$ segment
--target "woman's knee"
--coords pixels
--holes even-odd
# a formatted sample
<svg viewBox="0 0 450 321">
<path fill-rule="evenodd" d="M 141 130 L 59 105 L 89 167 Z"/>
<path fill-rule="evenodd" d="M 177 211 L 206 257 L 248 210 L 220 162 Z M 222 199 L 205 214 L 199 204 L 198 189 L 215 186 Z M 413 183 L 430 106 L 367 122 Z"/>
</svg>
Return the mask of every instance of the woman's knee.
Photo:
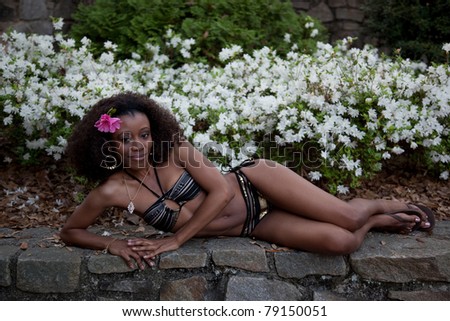
<svg viewBox="0 0 450 321">
<path fill-rule="evenodd" d="M 341 227 L 349 231 L 353 232 L 361 228 L 366 222 L 366 220 L 363 216 L 360 210 L 350 205 L 349 203 L 345 203 L 342 207 L 336 209 L 337 213 L 336 213 L 339 217 L 341 221 L 337 224 Z"/>
<path fill-rule="evenodd" d="M 356 239 L 352 233 L 348 232 L 349 233 L 344 232 L 342 233 L 338 233 L 334 235 L 329 235 L 327 242 L 324 242 L 324 250 L 325 254 L 336 255 L 346 255 L 352 253 L 357 250 L 359 245 Z"/>
</svg>

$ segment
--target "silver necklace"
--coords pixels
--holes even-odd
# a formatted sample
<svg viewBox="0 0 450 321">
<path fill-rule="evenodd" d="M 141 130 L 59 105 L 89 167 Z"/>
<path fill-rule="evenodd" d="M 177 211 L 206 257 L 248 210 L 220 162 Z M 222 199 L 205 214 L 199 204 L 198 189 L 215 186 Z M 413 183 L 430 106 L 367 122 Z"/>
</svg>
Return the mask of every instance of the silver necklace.
<svg viewBox="0 0 450 321">
<path fill-rule="evenodd" d="M 125 177 L 123 176 L 124 181 L 126 188 L 128 196 L 130 200 L 129 205 L 128 203 L 127 209 L 130 214 L 134 214 L 133 213 L 135 209 L 135 206 L 133 202 L 134 200 L 137 196 L 149 172 L 151 167 L 149 167 L 145 174 L 144 178 L 141 181 L 137 191 L 133 198 L 131 198 L 127 183 Z"/>
</svg>

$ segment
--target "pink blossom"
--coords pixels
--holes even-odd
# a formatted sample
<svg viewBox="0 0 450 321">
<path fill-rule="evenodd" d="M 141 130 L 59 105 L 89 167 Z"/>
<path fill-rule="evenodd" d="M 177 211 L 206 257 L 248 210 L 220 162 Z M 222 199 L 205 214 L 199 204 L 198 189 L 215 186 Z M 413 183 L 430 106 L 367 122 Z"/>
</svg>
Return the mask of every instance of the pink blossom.
<svg viewBox="0 0 450 321">
<path fill-rule="evenodd" d="M 118 118 L 109 116 L 108 114 L 103 114 L 100 119 L 95 123 L 95 127 L 101 132 L 109 132 L 114 133 L 118 128 L 119 130 L 120 126 L 121 120 Z"/>
</svg>

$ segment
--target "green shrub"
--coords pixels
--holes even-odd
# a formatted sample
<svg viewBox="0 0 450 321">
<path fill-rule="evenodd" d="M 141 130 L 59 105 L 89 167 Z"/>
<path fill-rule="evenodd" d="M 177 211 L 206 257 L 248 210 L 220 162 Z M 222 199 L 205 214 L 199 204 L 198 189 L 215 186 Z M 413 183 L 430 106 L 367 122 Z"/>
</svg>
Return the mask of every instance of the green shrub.
<svg viewBox="0 0 450 321">
<path fill-rule="evenodd" d="M 426 62 L 445 62 L 445 56 L 442 50 L 442 45 L 450 40 L 450 1 L 446 0 L 366 0 L 363 8 L 366 18 L 365 27 L 370 34 L 382 40 L 382 44 L 394 50 L 400 49 L 400 53 L 402 57 L 417 60 L 422 60 Z"/>
<path fill-rule="evenodd" d="M 178 0 L 98 0 L 92 5 L 80 5 L 73 17 L 75 21 L 70 32 L 71 37 L 79 40 L 85 36 L 94 42 L 93 47 L 98 55 L 102 51 L 104 42 L 110 41 L 118 45 L 117 52 L 119 58 L 128 58 L 134 51 L 147 59 L 148 51 L 144 48 L 148 42 L 157 43 L 164 54 L 168 55 L 174 62 L 183 63 L 187 61 L 206 61 L 213 64 L 218 63 L 218 53 L 224 48 L 234 45 L 240 45 L 246 53 L 266 46 L 276 50 L 281 54 L 288 52 L 293 44 L 297 44 L 305 53 L 314 49 L 316 41 L 325 39 L 326 30 L 318 21 L 308 16 L 295 13 L 291 1 L 275 0 L 198 0 L 194 1 Z M 165 35 L 169 28 L 183 39 L 194 39 L 198 49 L 191 57 L 183 57 L 167 45 Z M 290 42 L 285 41 L 285 34 L 290 34 Z"/>
</svg>

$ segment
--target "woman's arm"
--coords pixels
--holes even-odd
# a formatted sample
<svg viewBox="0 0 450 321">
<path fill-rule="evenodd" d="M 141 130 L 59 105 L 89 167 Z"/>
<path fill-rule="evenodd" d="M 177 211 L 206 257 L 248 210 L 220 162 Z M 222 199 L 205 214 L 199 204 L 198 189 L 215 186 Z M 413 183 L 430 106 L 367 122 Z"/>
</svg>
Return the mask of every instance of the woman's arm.
<svg viewBox="0 0 450 321">
<path fill-rule="evenodd" d="M 181 144 L 178 154 L 179 161 L 206 193 L 206 197 L 190 220 L 175 233 L 176 239 L 182 244 L 197 234 L 215 218 L 227 205 L 234 196 L 232 188 L 214 164 L 207 159 L 203 154 L 196 149 L 187 141 Z"/>
<path fill-rule="evenodd" d="M 113 192 L 108 190 L 108 186 L 103 185 L 92 190 L 85 199 L 76 209 L 72 215 L 68 219 L 60 232 L 61 239 L 68 245 L 74 245 L 80 247 L 96 250 L 103 250 L 122 257 L 130 268 L 134 268 L 133 260 L 137 262 L 139 268 L 143 269 L 144 265 L 141 258 L 142 253 L 137 253 L 128 248 L 126 241 L 113 238 L 114 237 L 105 237 L 90 232 L 86 229 L 94 223 L 97 218 L 104 213 L 105 209 L 115 205 L 114 203 Z M 153 261 L 147 260 L 148 265 L 153 265 Z"/>
<path fill-rule="evenodd" d="M 215 218 L 226 206 L 234 196 L 231 188 L 220 171 L 199 151 L 187 142 L 182 142 L 174 152 L 174 161 L 176 165 L 184 167 L 201 187 L 206 194 L 205 199 L 195 212 L 189 221 L 184 225 L 172 236 L 156 240 L 130 240 L 129 244 L 135 251 L 148 251 L 152 253 L 143 257 L 146 258 L 151 258 L 163 252 L 177 249 L 183 244 L 197 234 Z"/>
</svg>

